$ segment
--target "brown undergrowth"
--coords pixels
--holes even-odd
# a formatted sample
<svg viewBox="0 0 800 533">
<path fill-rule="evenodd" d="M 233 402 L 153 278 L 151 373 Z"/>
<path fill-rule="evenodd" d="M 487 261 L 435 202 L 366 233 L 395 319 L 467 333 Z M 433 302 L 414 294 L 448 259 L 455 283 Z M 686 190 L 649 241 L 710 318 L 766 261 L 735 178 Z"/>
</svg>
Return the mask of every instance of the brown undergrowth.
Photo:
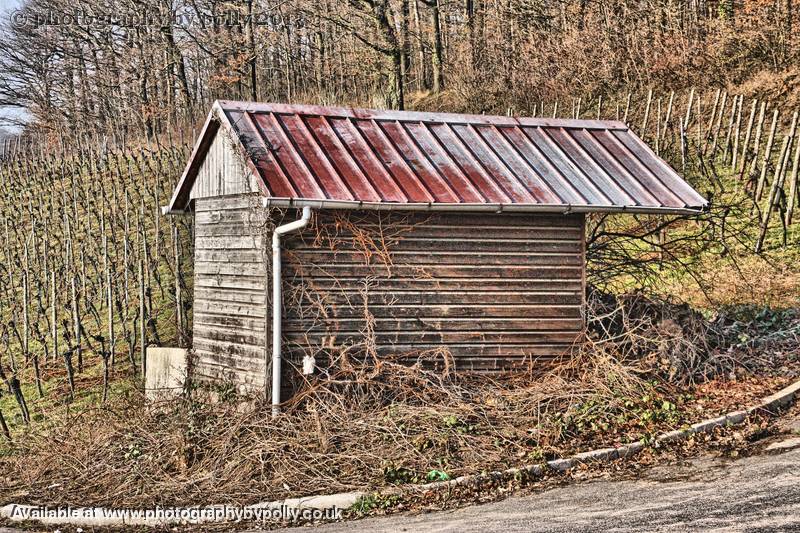
<svg viewBox="0 0 800 533">
<path fill-rule="evenodd" d="M 760 361 L 748 351 L 757 346 L 786 355 L 782 361 L 762 361 L 770 365 L 797 364 L 797 336 L 775 335 L 729 317 L 709 322 L 688 310 L 671 309 L 666 320 L 664 306 L 638 297 L 617 301 L 592 299 L 595 304 L 590 341 L 565 364 L 539 373 L 523 369 L 513 374 L 490 378 L 430 370 L 425 359 L 447 357 L 447 353 L 421 353 L 413 366 L 371 357 L 334 361 L 330 374 L 308 383 L 275 420 L 270 417 L 269 406 L 258 400 L 244 401 L 220 391 L 190 390 L 178 400 L 148 405 L 133 391 L 105 404 L 55 416 L 45 424 L 35 425 L 0 456 L 0 503 L 11 502 L 121 506 L 194 505 L 201 503 L 249 503 L 292 496 L 417 483 L 533 463 L 587 449 L 638 440 L 649 441 L 653 435 L 750 402 L 782 386 L 789 372 L 773 379 L 755 380 L 747 376 Z M 794 315 L 776 318 L 782 331 L 790 331 L 799 323 Z M 749 367 L 743 366 L 737 354 L 746 354 Z"/>
</svg>

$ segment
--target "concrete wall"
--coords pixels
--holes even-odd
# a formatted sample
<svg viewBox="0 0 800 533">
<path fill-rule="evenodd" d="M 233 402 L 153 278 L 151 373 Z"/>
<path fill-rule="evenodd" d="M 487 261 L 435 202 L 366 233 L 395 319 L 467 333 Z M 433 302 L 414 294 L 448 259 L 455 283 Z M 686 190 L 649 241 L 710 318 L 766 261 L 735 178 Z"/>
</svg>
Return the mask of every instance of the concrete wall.
<svg viewBox="0 0 800 533">
<path fill-rule="evenodd" d="M 168 398 L 181 393 L 187 377 L 187 350 L 179 348 L 157 347 L 148 347 L 146 353 L 146 367 L 145 390 L 147 399 L 156 400 Z"/>
</svg>

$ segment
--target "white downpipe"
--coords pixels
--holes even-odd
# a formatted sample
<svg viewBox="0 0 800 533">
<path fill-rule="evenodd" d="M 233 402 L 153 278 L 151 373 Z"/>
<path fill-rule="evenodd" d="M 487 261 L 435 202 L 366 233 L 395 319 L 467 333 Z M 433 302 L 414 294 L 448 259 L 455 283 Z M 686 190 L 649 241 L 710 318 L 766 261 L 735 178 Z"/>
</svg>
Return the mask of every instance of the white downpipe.
<svg viewBox="0 0 800 533">
<path fill-rule="evenodd" d="M 293 222 L 276 227 L 273 232 L 272 239 L 272 262 L 273 284 L 273 326 L 272 359 L 272 417 L 276 416 L 280 413 L 281 389 L 281 379 L 282 307 L 281 272 L 281 250 L 280 237 L 304 228 L 310 220 L 311 210 L 310 206 L 304 206 L 302 212 L 301 218 Z"/>
</svg>

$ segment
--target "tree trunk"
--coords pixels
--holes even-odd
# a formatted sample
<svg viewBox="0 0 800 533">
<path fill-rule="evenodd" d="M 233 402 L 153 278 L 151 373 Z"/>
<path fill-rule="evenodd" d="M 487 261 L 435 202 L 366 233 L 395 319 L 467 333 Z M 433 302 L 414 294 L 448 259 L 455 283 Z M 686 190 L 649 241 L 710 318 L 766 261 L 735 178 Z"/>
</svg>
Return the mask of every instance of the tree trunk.
<svg viewBox="0 0 800 533">
<path fill-rule="evenodd" d="M 429 89 L 429 81 L 428 72 L 425 54 L 425 44 L 424 44 L 419 13 L 419 0 L 412 0 L 411 6 L 413 10 L 414 25 L 417 36 L 417 52 L 419 64 L 417 69 L 418 89 L 421 90 Z"/>
<path fill-rule="evenodd" d="M 434 0 L 430 3 L 426 2 L 432 9 L 432 23 L 434 35 L 434 42 L 432 64 L 433 79 L 432 86 L 432 92 L 437 93 L 441 91 L 444 83 L 443 74 L 443 52 L 441 28 L 439 1 Z"/>
<path fill-rule="evenodd" d="M 246 35 L 250 54 L 249 63 L 250 87 L 250 96 L 252 101 L 258 101 L 257 74 L 256 65 L 257 67 L 257 55 L 254 32 L 254 27 L 253 0 L 247 0 L 247 16 Z"/>
<path fill-rule="evenodd" d="M 3 415 L 2 411 L 0 411 L 0 429 L 5 437 L 10 443 L 11 439 L 12 441 L 10 433 L 9 428 Z"/>
<path fill-rule="evenodd" d="M 409 23 L 410 8 L 409 0 L 401 0 L 401 43 L 402 51 L 401 72 L 403 80 L 407 80 L 410 68 L 411 55 L 410 50 Z"/>
<path fill-rule="evenodd" d="M 390 83 L 392 93 L 390 97 L 390 102 L 389 107 L 404 110 L 405 101 L 404 88 L 404 80 L 403 55 L 401 49 L 395 49 L 392 54 L 392 60 L 393 70 Z"/>
</svg>

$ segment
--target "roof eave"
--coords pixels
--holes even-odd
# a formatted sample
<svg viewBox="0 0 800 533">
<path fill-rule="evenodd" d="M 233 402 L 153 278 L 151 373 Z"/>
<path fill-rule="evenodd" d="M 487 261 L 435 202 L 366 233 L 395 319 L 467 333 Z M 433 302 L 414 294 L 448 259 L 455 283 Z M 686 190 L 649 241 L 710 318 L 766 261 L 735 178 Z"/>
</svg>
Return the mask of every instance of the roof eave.
<svg viewBox="0 0 800 533">
<path fill-rule="evenodd" d="M 561 214 L 578 213 L 612 213 L 698 215 L 708 210 L 708 205 L 693 207 L 605 205 L 536 204 L 502 204 L 498 203 L 488 204 L 462 203 L 403 203 L 332 200 L 280 198 L 267 197 L 263 199 L 263 207 L 294 208 L 309 207 L 317 209 L 332 209 L 400 211 L 446 211 L 506 213 L 557 213 Z"/>
</svg>

